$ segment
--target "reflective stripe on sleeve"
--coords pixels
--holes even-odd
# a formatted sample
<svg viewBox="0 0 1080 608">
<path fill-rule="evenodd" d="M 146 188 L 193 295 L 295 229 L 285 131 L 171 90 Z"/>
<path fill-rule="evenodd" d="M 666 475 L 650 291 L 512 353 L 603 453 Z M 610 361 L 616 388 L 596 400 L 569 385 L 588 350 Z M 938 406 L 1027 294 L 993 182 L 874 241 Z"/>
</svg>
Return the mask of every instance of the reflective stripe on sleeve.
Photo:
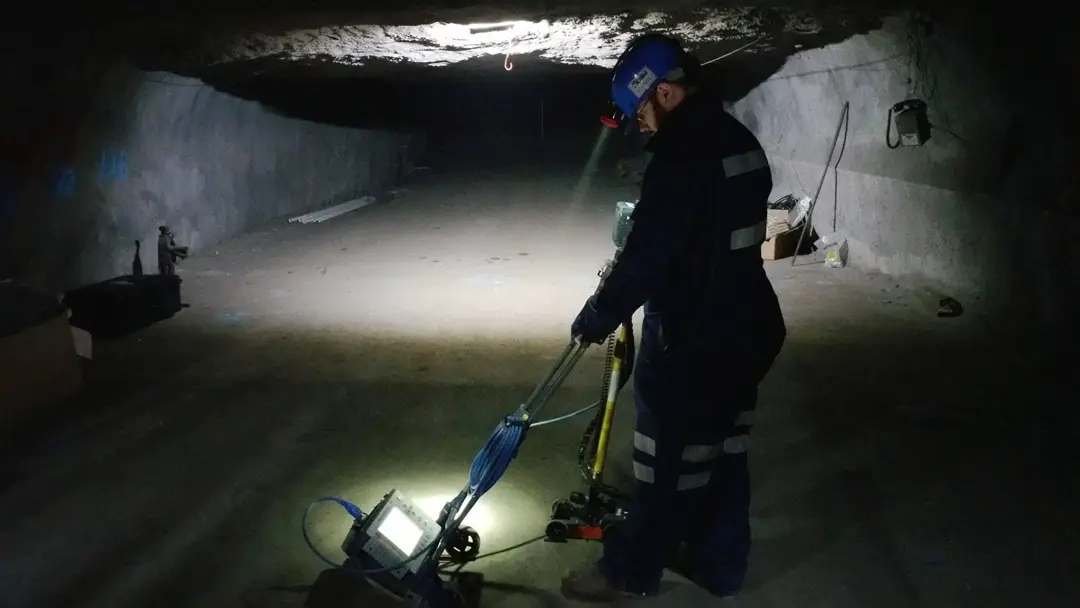
<svg viewBox="0 0 1080 608">
<path fill-rule="evenodd" d="M 722 161 L 724 172 L 726 177 L 731 178 L 746 174 L 757 170 L 769 168 L 768 161 L 763 150 L 756 150 L 726 157 Z"/>
<path fill-rule="evenodd" d="M 766 235 L 766 222 L 763 221 L 753 225 L 732 231 L 730 241 L 730 249 L 734 251 L 746 248 L 757 246 L 764 243 Z"/>
</svg>

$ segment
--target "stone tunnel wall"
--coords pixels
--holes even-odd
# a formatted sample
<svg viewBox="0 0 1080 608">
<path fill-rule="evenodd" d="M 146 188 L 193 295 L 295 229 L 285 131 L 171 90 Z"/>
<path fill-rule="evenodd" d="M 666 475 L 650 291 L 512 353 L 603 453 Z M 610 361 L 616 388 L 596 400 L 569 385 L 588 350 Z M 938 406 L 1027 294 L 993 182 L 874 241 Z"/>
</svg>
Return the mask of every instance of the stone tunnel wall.
<svg viewBox="0 0 1080 608">
<path fill-rule="evenodd" d="M 1046 327 L 1067 321 L 1066 304 L 1075 292 L 1078 274 L 1074 216 L 1075 184 L 1067 137 L 1039 98 L 1040 87 L 1007 91 L 961 36 L 941 28 L 914 48 L 901 22 L 891 20 L 884 29 L 790 57 L 783 68 L 732 106 L 732 112 L 757 133 L 771 158 L 775 181 L 774 198 L 785 194 L 812 195 L 826 166 L 830 166 L 816 207 L 813 224 L 819 234 L 836 232 L 848 240 L 852 264 L 890 274 L 924 277 L 956 295 L 969 310 L 1007 314 L 1020 325 L 1026 318 Z M 925 99 L 933 128 L 931 140 L 921 147 L 889 149 L 885 143 L 888 108 L 907 98 Z M 851 109 L 832 159 L 827 161 L 845 100 Z"/>
<path fill-rule="evenodd" d="M 229 96 L 199 82 L 167 74 L 149 74 L 123 67 L 107 68 L 88 98 L 63 104 L 73 112 L 47 123 L 24 143 L 37 151 L 31 155 L 5 150 L 4 196 L 0 204 L 0 280 L 8 275 L 52 289 L 68 288 L 131 272 L 136 240 L 143 242 L 141 260 L 146 272 L 156 272 L 156 227 L 164 223 L 174 230 L 178 242 L 197 251 L 254 225 L 378 192 L 394 184 L 408 168 L 420 140 L 405 133 L 344 128 L 285 117 L 254 102 Z M 50 145 L 50 140 L 62 140 L 62 145 Z"/>
</svg>

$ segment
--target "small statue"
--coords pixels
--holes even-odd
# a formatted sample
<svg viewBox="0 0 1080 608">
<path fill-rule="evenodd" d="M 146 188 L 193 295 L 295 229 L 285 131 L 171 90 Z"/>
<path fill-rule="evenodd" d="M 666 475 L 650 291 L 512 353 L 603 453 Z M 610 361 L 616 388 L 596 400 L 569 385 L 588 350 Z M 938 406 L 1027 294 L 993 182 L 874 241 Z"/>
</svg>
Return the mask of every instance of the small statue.
<svg viewBox="0 0 1080 608">
<path fill-rule="evenodd" d="M 175 275 L 176 263 L 178 259 L 185 259 L 188 255 L 188 247 L 175 245 L 175 236 L 166 225 L 159 226 L 158 247 L 158 266 L 160 275 Z"/>
</svg>

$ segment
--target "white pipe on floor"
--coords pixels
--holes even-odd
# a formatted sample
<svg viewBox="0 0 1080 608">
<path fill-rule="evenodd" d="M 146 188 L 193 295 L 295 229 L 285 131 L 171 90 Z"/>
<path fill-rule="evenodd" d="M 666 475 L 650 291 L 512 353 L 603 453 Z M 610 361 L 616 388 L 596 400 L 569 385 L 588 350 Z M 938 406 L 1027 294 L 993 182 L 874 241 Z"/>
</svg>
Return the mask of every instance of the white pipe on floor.
<svg viewBox="0 0 1080 608">
<path fill-rule="evenodd" d="M 341 204 L 307 213 L 307 214 L 293 218 L 289 221 L 298 221 L 301 223 L 310 223 L 347 205 L 352 201 Z"/>
<path fill-rule="evenodd" d="M 293 219 L 302 223 L 309 223 L 326 213 L 333 208 L 329 208 L 325 209 L 322 209 L 311 212 Z"/>
<path fill-rule="evenodd" d="M 319 223 L 369 205 L 375 202 L 375 197 L 366 196 L 360 198 L 306 214 L 290 218 L 288 222 L 313 223 Z"/>
<path fill-rule="evenodd" d="M 325 209 L 315 212 L 311 213 L 302 223 L 311 223 L 316 222 L 341 208 L 340 206 L 334 206 L 334 207 Z"/>
<path fill-rule="evenodd" d="M 376 201 L 373 197 L 364 197 L 329 209 L 314 220 L 317 224 L 325 221 L 366 206 Z"/>
<path fill-rule="evenodd" d="M 310 223 L 314 221 L 318 218 L 322 216 L 326 211 L 325 209 L 309 213 L 303 216 L 299 219 L 300 223 Z"/>
</svg>

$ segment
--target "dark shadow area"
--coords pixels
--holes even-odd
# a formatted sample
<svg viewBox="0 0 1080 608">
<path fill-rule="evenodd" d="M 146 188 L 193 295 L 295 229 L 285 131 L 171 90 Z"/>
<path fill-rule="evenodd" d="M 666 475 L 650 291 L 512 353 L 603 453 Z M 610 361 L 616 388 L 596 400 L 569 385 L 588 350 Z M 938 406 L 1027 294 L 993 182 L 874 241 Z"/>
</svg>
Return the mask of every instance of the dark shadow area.
<svg viewBox="0 0 1080 608">
<path fill-rule="evenodd" d="M 351 608 L 391 606 L 400 605 L 400 602 L 386 596 L 379 590 L 373 587 L 360 575 L 341 569 L 328 569 L 321 572 L 310 588 L 303 604 L 303 608 Z M 260 608 L 264 605 L 249 600 L 249 608 Z"/>
<path fill-rule="evenodd" d="M 1034 90 L 1039 102 L 1055 117 L 1058 127 L 1064 126 L 1075 132 L 1080 131 L 1080 120 L 1076 116 L 1072 102 L 1080 88 L 1080 64 L 1077 60 L 1080 52 L 1080 42 L 1071 33 L 1074 26 L 1055 12 L 1057 6 L 1046 2 L 988 4 L 973 11 L 967 2 L 935 4 L 927 15 L 946 24 L 963 35 L 963 39 L 986 66 L 992 66 L 998 88 L 996 92 L 1013 101 L 1030 102 Z M 924 18 L 918 23 L 931 36 L 936 30 L 936 24 Z M 1002 44 L 1002 40 L 1009 40 L 1011 44 Z"/>
<path fill-rule="evenodd" d="M 755 488 L 753 515 L 757 531 L 747 592 L 763 589 L 816 564 L 831 563 L 838 569 L 834 579 L 858 605 L 901 607 L 951 605 L 940 596 L 927 595 L 927 588 L 961 594 L 964 584 L 955 573 L 970 568 L 993 574 L 972 585 L 984 590 L 1000 585 L 1008 597 L 1035 591 L 1047 606 L 1068 586 L 1067 573 L 1057 564 L 1074 563 L 1080 553 L 1059 535 L 1075 536 L 1072 513 L 1080 499 L 1073 481 L 1072 437 L 1080 430 L 1080 418 L 1072 408 L 1062 408 L 1057 395 L 1066 389 L 1059 362 L 1035 344 L 1023 353 L 973 340 L 914 331 L 906 334 L 893 330 L 873 332 L 856 329 L 860 344 L 809 341 L 797 336 L 789 342 L 766 382 L 759 404 L 751 459 Z M 615 438 L 610 482 L 631 488 L 629 438 Z M 1062 526 L 1013 526 L 1017 516 L 1059 522 Z M 1019 555 L 1024 556 L 1024 580 L 1012 572 Z"/>
<path fill-rule="evenodd" d="M 1069 486 L 1068 433 L 1075 431 L 1076 413 L 1060 406 L 1062 375 L 1035 353 L 997 350 L 972 337 L 900 328 L 853 329 L 851 336 L 822 336 L 809 327 L 794 334 L 766 383 L 762 398 L 753 465 L 757 487 L 755 514 L 764 533 L 758 538 L 750 590 L 809 566 L 839 543 L 853 543 L 871 578 L 861 579 L 852 562 L 841 565 L 832 573 L 866 604 L 884 580 L 895 595 L 889 606 L 940 605 L 921 595 L 927 573 L 912 569 L 912 558 L 937 569 L 936 560 L 960 558 L 936 556 L 923 544 L 948 541 L 969 552 L 987 575 L 1018 583 L 1010 576 L 1008 555 L 1026 554 L 1025 585 L 1048 590 L 1070 588 L 1050 565 L 1070 559 L 1066 535 L 1007 525 L 1009 519 L 1067 521 L 1077 498 Z M 499 409 L 503 396 L 528 392 L 533 374 L 522 373 L 521 386 L 497 389 L 478 383 L 459 391 L 402 380 L 393 385 L 315 380 L 304 376 L 350 353 L 361 360 L 372 352 L 370 345 L 333 343 L 316 336 L 287 340 L 256 333 L 203 335 L 160 325 L 138 341 L 111 342 L 100 363 L 102 378 L 138 375 L 142 380 L 127 397 L 103 385 L 94 396 L 111 395 L 112 418 L 36 450 L 67 449 L 151 413 L 173 419 L 159 434 L 145 439 L 162 450 L 181 450 L 173 457 L 227 460 L 233 447 L 221 437 L 188 454 L 206 420 L 225 435 L 244 427 L 246 433 L 271 437 L 302 414 L 313 418 L 303 429 L 302 454 L 251 494 L 243 495 L 204 537 L 192 538 L 181 555 L 160 554 L 188 565 L 174 569 L 174 579 L 146 590 L 145 598 L 182 598 L 198 594 L 191 584 L 216 568 L 239 567 L 229 547 L 243 545 L 265 509 L 281 511 L 289 527 L 259 532 L 291 538 L 306 489 L 294 486 L 298 478 L 318 486 L 321 465 L 361 484 L 370 461 L 353 461 L 359 441 L 372 459 L 389 429 L 411 430 L 398 438 L 410 445 L 409 458 L 395 465 L 405 470 L 430 460 L 430 453 L 468 455 L 483 446 L 487 424 L 481 420 Z M 235 471 L 224 470 L 212 478 L 187 480 L 185 502 L 131 526 L 144 538 L 164 538 L 173 516 L 231 483 Z M 543 431 L 524 446 L 516 474 L 530 470 L 525 461 L 542 458 L 547 441 L 574 446 L 582 427 L 569 422 Z M 444 428 L 431 429 L 422 423 L 448 404 L 489 404 L 451 437 Z M 124 564 L 146 546 L 120 538 L 100 551 Z M 109 573 L 103 569 L 80 576 L 62 597 L 77 598 Z M 138 444 L 118 448 L 111 458 L 122 460 L 137 452 Z M 505 580 L 507 586 L 531 585 L 523 569 L 520 580 Z M 631 400 L 624 394 L 619 416 L 629 416 Z M 463 478 L 467 472 L 467 458 L 456 457 Z M 285 579 L 279 585 L 304 585 L 311 581 Z M 427 430 L 444 438 L 433 448 Z M 347 452 L 350 464 L 331 464 Z M 171 347 L 160 359 L 155 355 L 164 343 Z M 22 452 L 24 459 L 37 453 L 32 445 Z M 519 592 L 485 584 L 492 592 Z M 543 521 L 519 523 L 542 530 Z M 278 590 L 296 597 L 300 589 Z M 399 417 L 424 401 L 429 404 Z M 75 484 L 66 491 L 88 491 Z M 193 375 L 203 379 L 190 389 Z M 25 512 L 9 508 L 12 517 Z"/>
<path fill-rule="evenodd" d="M 138 414 L 139 407 L 122 407 L 138 394 L 156 395 L 162 399 L 175 394 L 183 388 L 176 381 L 190 368 L 199 362 L 200 354 L 228 347 L 238 338 L 219 335 L 208 336 L 187 334 L 181 339 L 159 339 L 154 335 L 138 334 L 138 340 L 153 344 L 148 355 L 140 357 L 120 356 L 109 348 L 96 347 L 93 360 L 82 364 L 84 388 L 78 395 L 44 412 L 22 419 L 17 426 L 0 434 L 0 464 L 0 492 L 23 477 L 25 473 L 17 467 L 19 461 L 49 452 L 96 430 L 107 429 L 124 419 Z M 114 344 L 126 342 L 118 339 Z"/>
<path fill-rule="evenodd" d="M 303 608 L 370 608 L 398 606 L 403 605 L 398 601 L 387 597 L 367 583 L 359 575 L 338 569 L 323 570 L 312 586 L 281 587 L 271 590 L 277 594 L 307 592 Z M 456 572 L 443 575 L 443 579 L 460 592 L 464 601 L 463 608 L 479 608 L 486 596 L 496 595 L 508 602 L 525 594 L 540 602 L 529 605 L 550 606 L 554 608 L 565 606 L 565 601 L 560 594 L 526 585 L 484 580 L 484 575 L 478 572 Z M 245 608 L 268 608 L 274 604 L 258 596 L 270 597 L 270 593 L 253 593 L 244 601 Z"/>
<path fill-rule="evenodd" d="M 0 284 L 0 338 L 14 334 L 26 328 L 40 324 L 62 313 L 63 307 L 55 298 L 24 286 L 8 282 Z"/>
<path fill-rule="evenodd" d="M 147 275 L 139 276 L 125 275 L 68 291 L 62 303 L 71 310 L 71 324 L 87 331 L 96 339 L 105 340 L 118 338 L 171 317 L 183 308 L 180 292 L 181 279 L 175 275 Z"/>
<path fill-rule="evenodd" d="M 527 130 L 539 135 L 542 128 L 551 131 L 597 126 L 606 101 L 607 73 L 595 71 L 529 74 L 526 66 L 507 71 L 501 68 L 502 56 L 486 73 L 448 68 L 401 68 L 402 77 L 322 77 L 316 69 L 291 77 L 277 74 L 231 82 L 214 83 L 215 88 L 239 97 L 256 101 L 282 115 L 359 128 L 386 128 L 423 130 L 431 136 L 444 132 L 498 133 Z M 426 77 L 409 78 L 410 72 L 430 75 Z"/>
</svg>

